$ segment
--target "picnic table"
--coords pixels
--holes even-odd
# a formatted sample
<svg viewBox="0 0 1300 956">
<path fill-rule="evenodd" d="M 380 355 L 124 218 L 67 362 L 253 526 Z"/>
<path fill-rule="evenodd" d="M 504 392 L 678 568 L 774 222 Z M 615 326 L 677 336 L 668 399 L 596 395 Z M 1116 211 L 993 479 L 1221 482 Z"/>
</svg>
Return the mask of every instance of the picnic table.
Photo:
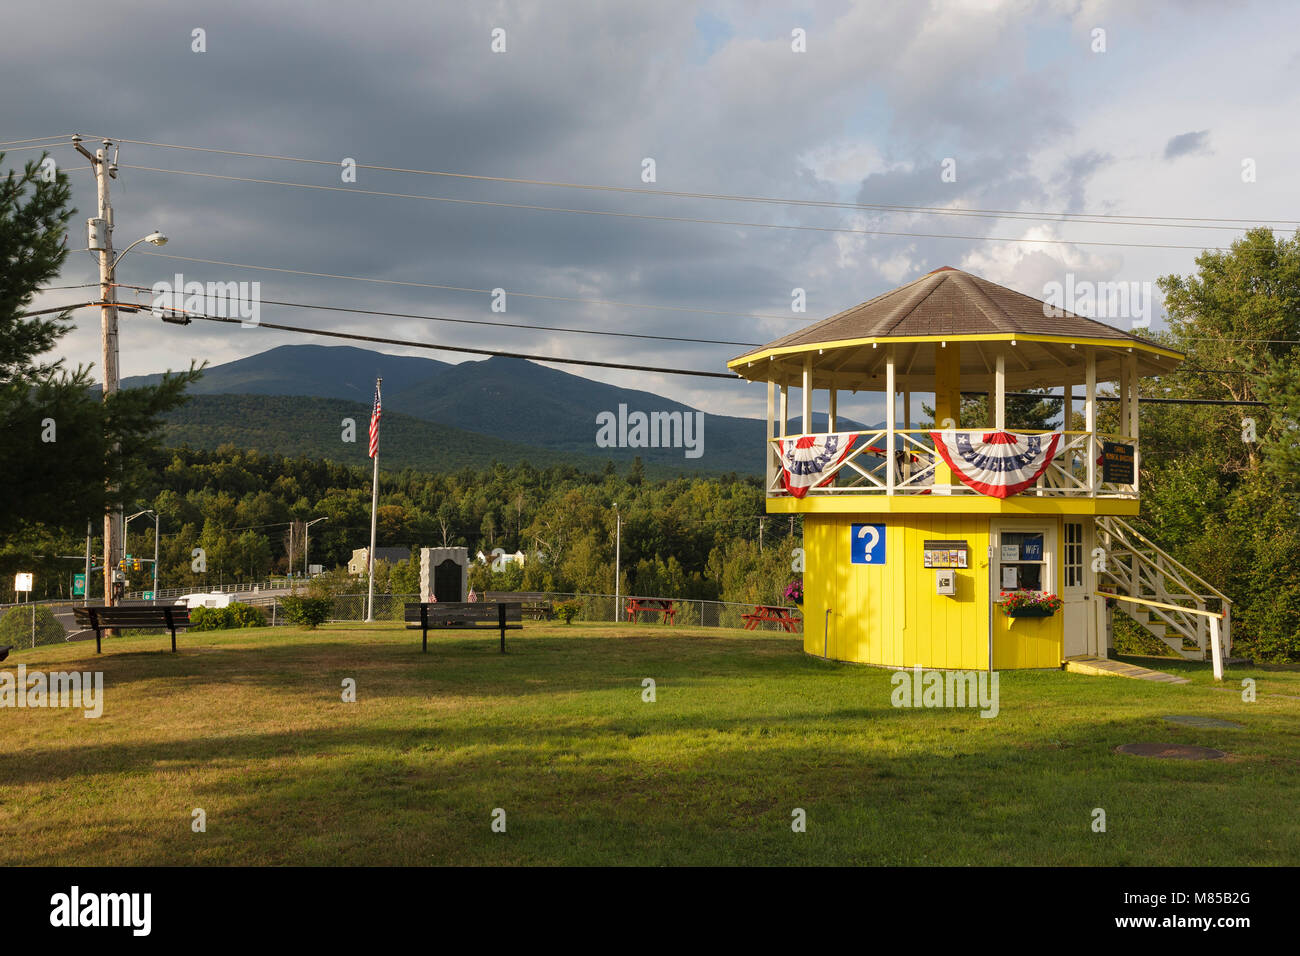
<svg viewBox="0 0 1300 956">
<path fill-rule="evenodd" d="M 793 609 L 785 606 L 756 605 L 753 613 L 742 615 L 745 630 L 755 630 L 762 623 L 775 623 L 784 630 L 791 633 L 797 632 L 801 619 L 793 615 Z"/>
<path fill-rule="evenodd" d="M 675 616 L 675 601 L 671 599 L 645 598 L 630 598 L 626 606 L 627 622 L 636 622 L 638 614 L 657 613 L 662 615 L 661 622 L 672 623 Z"/>
</svg>

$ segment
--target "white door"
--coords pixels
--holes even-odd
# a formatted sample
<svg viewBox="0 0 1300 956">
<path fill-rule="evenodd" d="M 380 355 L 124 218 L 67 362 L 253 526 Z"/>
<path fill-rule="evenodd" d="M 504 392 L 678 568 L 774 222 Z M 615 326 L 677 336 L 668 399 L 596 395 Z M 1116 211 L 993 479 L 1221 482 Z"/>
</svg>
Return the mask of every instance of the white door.
<svg viewBox="0 0 1300 956">
<path fill-rule="evenodd" d="M 1065 520 L 1063 524 L 1064 528 L 1062 548 L 1062 591 L 1060 596 L 1063 602 L 1063 653 L 1066 658 L 1090 653 L 1088 637 L 1090 602 L 1087 598 L 1084 558 L 1085 552 L 1084 524 L 1080 521 Z"/>
</svg>

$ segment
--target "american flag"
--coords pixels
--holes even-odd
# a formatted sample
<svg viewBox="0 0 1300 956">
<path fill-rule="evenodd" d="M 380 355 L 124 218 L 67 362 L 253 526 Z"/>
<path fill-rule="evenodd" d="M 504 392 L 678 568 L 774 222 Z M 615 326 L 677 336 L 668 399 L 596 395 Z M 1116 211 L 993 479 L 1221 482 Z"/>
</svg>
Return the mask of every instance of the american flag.
<svg viewBox="0 0 1300 956">
<path fill-rule="evenodd" d="M 380 385 L 381 379 L 377 379 L 372 414 L 370 419 L 369 438 L 369 457 L 373 458 L 377 457 L 378 449 L 379 426 L 382 408 L 381 404 Z"/>
</svg>

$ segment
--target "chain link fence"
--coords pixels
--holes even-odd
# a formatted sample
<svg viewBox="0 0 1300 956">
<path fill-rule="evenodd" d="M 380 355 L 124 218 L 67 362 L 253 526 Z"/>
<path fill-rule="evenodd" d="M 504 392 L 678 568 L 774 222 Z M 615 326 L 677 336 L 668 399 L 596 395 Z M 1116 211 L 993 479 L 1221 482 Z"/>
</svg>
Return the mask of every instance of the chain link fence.
<svg viewBox="0 0 1300 956">
<path fill-rule="evenodd" d="M 584 594 L 550 592 L 530 593 L 516 597 L 525 603 L 525 620 L 554 619 L 554 611 L 529 610 L 527 605 L 554 606 L 562 602 L 577 601 L 578 607 L 573 619 L 586 622 L 628 623 L 626 609 L 630 601 L 671 601 L 674 612 L 671 623 L 664 621 L 662 614 L 653 611 L 638 613 L 638 623 L 645 626 L 742 628 L 747 625 L 743 615 L 754 612 L 754 605 L 720 601 L 628 595 Z M 418 594 L 375 594 L 373 616 L 375 621 L 403 622 L 406 603 L 420 601 Z M 367 594 L 334 595 L 330 621 L 344 623 L 365 622 Z M 280 595 L 240 594 L 236 600 L 262 609 L 269 624 L 279 626 L 290 624 L 285 615 Z M 79 630 L 72 619 L 72 608 L 81 605 L 80 601 L 39 602 L 38 606 L 48 608 L 71 636 Z M 755 630 L 782 631 L 781 625 L 764 621 L 751 623 Z M 0 618 L 5 613 L 13 613 L 26 605 L 0 605 Z M 799 622 L 798 631 L 802 631 L 801 615 L 793 608 L 793 615 Z M 55 639 L 42 640 L 38 627 L 37 643 L 55 643 Z M 154 600 L 153 605 L 172 603 L 166 600 Z M 622 605 L 622 613 L 615 615 L 616 605 Z M 30 612 L 23 610 L 24 620 Z M 29 646 L 28 640 L 20 646 Z"/>
<path fill-rule="evenodd" d="M 67 640 L 70 632 L 76 630 L 72 617 L 72 608 L 82 606 L 80 601 L 55 601 L 29 602 L 0 606 L 0 646 L 10 644 L 20 649 L 62 643 Z"/>
<path fill-rule="evenodd" d="M 654 598 L 637 595 L 627 595 L 617 598 L 613 595 L 560 593 L 552 592 L 537 594 L 529 592 L 524 603 L 548 602 L 553 606 L 559 602 L 577 601 L 579 606 L 574 620 L 597 622 L 615 622 L 615 606 L 621 603 L 625 609 L 629 601 L 671 601 L 675 612 L 670 627 L 718 627 L 741 628 L 746 624 L 742 616 L 753 612 L 755 605 L 716 601 L 678 598 Z M 405 603 L 420 601 L 419 595 L 375 594 L 373 616 L 375 621 L 404 621 Z M 330 621 L 361 622 L 366 619 L 366 594 L 335 595 Z M 277 624 L 286 623 L 282 609 L 274 608 L 272 598 L 264 606 L 269 620 Z M 663 615 L 652 612 L 639 615 L 641 623 L 664 626 Z M 782 626 L 771 622 L 757 622 L 756 629 L 782 631 Z M 525 618 L 539 619 L 544 614 L 525 611 Z M 616 618 L 626 624 L 626 610 Z"/>
</svg>

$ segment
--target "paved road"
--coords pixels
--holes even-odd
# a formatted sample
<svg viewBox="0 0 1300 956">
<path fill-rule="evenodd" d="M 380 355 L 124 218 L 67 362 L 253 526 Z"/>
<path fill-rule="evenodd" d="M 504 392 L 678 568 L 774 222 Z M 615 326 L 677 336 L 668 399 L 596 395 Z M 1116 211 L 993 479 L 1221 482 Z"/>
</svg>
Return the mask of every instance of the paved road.
<svg viewBox="0 0 1300 956">
<path fill-rule="evenodd" d="M 76 623 L 73 611 L 69 605 L 54 610 L 54 618 L 66 629 L 68 641 L 94 640 L 94 630 L 80 628 Z M 232 599 L 246 601 L 253 603 L 263 603 L 264 599 L 282 597 L 292 592 L 288 587 L 280 589 L 267 589 L 256 592 L 237 592 L 232 594 Z M 164 606 L 172 602 L 166 601 L 123 600 L 121 606 Z"/>
<path fill-rule="evenodd" d="M 54 617 L 64 628 L 67 633 L 67 641 L 73 641 L 94 640 L 94 631 L 90 629 L 81 629 L 76 623 L 72 607 L 65 607 L 54 611 Z M 150 606 L 156 602 L 133 600 L 120 602 L 125 606 Z"/>
</svg>

